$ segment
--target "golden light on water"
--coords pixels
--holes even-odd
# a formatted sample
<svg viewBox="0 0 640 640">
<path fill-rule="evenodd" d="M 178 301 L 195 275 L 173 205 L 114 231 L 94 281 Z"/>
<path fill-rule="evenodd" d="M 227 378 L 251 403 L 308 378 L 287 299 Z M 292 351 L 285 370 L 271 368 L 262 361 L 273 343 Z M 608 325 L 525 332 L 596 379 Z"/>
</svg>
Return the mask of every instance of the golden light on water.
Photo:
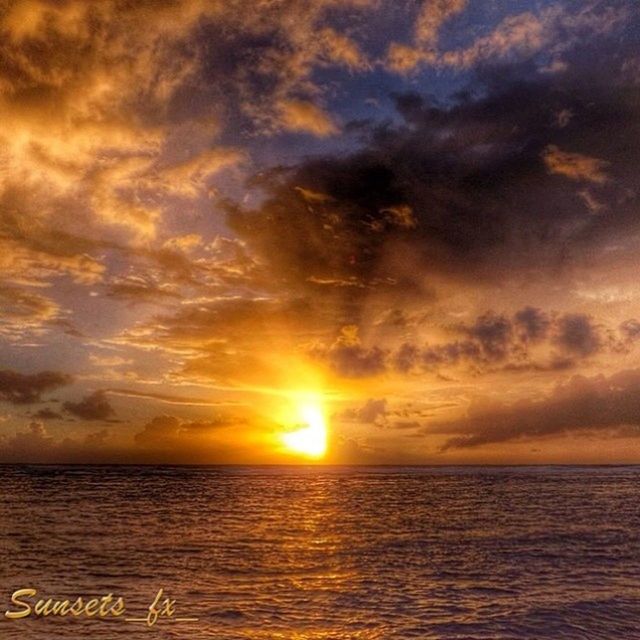
<svg viewBox="0 0 640 640">
<path fill-rule="evenodd" d="M 322 458 L 327 450 L 327 426 L 322 404 L 318 399 L 304 399 L 295 405 L 293 411 L 295 428 L 282 434 L 281 439 L 283 444 L 288 451 L 311 458 Z"/>
</svg>

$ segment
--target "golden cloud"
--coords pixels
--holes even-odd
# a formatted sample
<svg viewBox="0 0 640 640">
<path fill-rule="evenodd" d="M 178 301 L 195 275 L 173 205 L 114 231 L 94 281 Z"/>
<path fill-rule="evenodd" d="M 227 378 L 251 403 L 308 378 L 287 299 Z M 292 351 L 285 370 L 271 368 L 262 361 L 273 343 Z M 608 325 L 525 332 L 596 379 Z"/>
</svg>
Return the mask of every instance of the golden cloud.
<svg viewBox="0 0 640 640">
<path fill-rule="evenodd" d="M 550 173 L 558 174 L 573 180 L 590 182 L 601 185 L 605 183 L 609 179 L 605 171 L 608 162 L 600 159 L 577 153 L 568 152 L 560 150 L 556 145 L 549 145 L 545 150 L 543 154 L 543 159 Z"/>
</svg>

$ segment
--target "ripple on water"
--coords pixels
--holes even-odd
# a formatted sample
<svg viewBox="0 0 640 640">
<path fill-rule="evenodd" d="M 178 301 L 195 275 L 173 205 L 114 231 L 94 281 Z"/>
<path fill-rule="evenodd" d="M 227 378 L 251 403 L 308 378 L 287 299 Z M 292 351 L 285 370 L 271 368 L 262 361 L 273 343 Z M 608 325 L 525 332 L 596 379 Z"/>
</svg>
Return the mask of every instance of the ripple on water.
<svg viewBox="0 0 640 640">
<path fill-rule="evenodd" d="M 161 586 L 170 591 L 186 614 L 198 616 L 199 622 L 163 626 L 159 638 L 343 640 L 413 639 L 470 640 L 557 640 L 640 639 L 640 470 L 636 468 L 386 468 L 54 467 L 4 466 L 0 470 L 0 596 L 6 599 L 15 588 L 33 586 L 43 594 L 59 597 L 113 593 L 124 595 L 130 608 L 140 611 Z M 149 638 L 147 629 L 121 621 L 31 620 L 14 623 L 0 617 L 0 637 L 7 640 L 67 638 L 127 639 Z"/>
</svg>

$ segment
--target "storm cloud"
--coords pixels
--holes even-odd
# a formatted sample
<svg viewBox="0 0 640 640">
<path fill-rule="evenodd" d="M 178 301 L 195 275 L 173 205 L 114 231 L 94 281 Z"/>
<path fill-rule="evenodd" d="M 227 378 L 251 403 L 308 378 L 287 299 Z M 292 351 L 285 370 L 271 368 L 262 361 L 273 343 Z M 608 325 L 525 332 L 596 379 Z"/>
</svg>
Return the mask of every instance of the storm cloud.
<svg viewBox="0 0 640 640">
<path fill-rule="evenodd" d="M 468 414 L 460 419 L 443 422 L 434 422 L 426 429 L 430 433 L 458 434 L 446 441 L 443 449 L 466 448 L 527 438 L 538 438 L 578 432 L 596 432 L 611 429 L 624 429 L 624 435 L 640 436 L 640 369 L 619 372 L 609 377 L 601 375 L 592 377 L 574 376 L 567 382 L 559 385 L 546 398 L 539 400 L 525 400 L 509 405 L 495 405 L 488 407 L 477 405 L 470 407 Z"/>
</svg>

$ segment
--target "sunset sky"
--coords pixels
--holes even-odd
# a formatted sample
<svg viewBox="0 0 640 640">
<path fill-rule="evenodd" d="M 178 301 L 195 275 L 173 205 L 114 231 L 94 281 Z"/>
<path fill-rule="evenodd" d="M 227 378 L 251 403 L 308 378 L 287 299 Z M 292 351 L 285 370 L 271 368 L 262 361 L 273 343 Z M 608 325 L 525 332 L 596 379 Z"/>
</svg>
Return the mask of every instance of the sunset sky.
<svg viewBox="0 0 640 640">
<path fill-rule="evenodd" d="M 327 463 L 640 463 L 640 8 L 635 0 L 0 0 L 0 461 L 235 463 L 293 463 L 307 460 L 283 446 L 283 434 L 307 424 L 299 408 L 309 403 L 324 415 L 328 429 Z"/>
</svg>

